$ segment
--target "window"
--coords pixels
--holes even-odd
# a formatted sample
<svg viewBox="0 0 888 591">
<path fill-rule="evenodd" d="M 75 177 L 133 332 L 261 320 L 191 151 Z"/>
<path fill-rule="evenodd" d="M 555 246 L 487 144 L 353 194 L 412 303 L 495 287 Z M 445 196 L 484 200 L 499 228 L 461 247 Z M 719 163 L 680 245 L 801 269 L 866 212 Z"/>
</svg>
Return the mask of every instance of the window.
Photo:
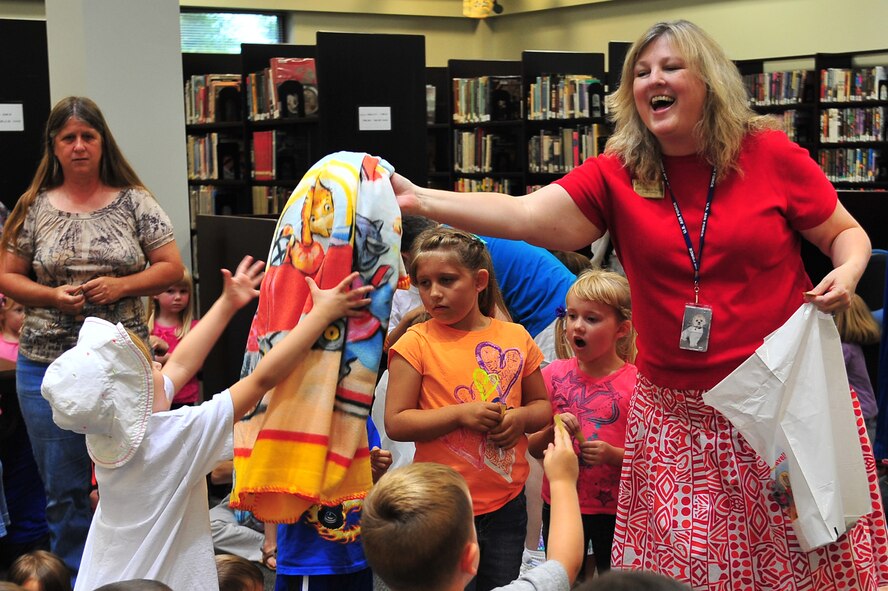
<svg viewBox="0 0 888 591">
<path fill-rule="evenodd" d="M 283 39 L 282 31 L 283 15 L 276 13 L 214 12 L 183 11 L 180 15 L 182 53 L 240 53 L 240 43 L 281 43 Z"/>
</svg>

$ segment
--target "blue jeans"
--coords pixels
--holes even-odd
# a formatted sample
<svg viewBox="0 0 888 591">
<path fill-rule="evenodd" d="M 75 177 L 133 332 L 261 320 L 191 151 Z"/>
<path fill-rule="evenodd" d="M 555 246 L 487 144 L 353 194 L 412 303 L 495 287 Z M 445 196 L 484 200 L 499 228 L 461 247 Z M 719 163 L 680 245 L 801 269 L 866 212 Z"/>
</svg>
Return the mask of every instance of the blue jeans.
<svg viewBox="0 0 888 591">
<path fill-rule="evenodd" d="M 480 551 L 480 558 L 477 576 L 466 587 L 466 591 L 485 591 L 508 584 L 518 578 L 524 546 L 527 524 L 526 499 L 523 489 L 519 495 L 495 511 L 475 517 L 475 525 Z"/>
<path fill-rule="evenodd" d="M 16 384 L 20 406 L 39 472 L 43 481 L 47 499 L 46 516 L 50 531 L 50 550 L 61 558 L 75 574 L 79 568 L 83 550 L 92 517 L 89 496 L 91 476 L 91 466 L 83 435 L 58 428 L 53 421 L 51 407 L 41 394 L 40 389 L 48 364 L 35 362 L 19 354 L 16 370 Z"/>
</svg>

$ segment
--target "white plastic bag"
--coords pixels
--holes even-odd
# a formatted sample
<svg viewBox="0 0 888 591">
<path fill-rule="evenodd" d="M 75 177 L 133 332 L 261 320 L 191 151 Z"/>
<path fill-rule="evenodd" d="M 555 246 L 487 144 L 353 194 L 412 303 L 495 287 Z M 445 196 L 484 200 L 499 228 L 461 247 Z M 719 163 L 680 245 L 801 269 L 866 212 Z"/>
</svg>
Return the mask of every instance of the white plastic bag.
<svg viewBox="0 0 888 591">
<path fill-rule="evenodd" d="M 774 470 L 776 490 L 793 506 L 788 507 L 793 527 L 802 549 L 808 551 L 835 541 L 860 517 L 872 511 L 865 465 L 852 404 L 839 336 L 832 317 L 819 311 L 811 304 L 804 304 L 784 325 L 764 339 L 764 344 L 733 372 L 703 396 L 704 402 L 721 412 L 746 439 L 751 446 Z M 788 490 L 782 490 L 781 483 L 786 484 L 784 472 L 788 473 Z"/>
</svg>

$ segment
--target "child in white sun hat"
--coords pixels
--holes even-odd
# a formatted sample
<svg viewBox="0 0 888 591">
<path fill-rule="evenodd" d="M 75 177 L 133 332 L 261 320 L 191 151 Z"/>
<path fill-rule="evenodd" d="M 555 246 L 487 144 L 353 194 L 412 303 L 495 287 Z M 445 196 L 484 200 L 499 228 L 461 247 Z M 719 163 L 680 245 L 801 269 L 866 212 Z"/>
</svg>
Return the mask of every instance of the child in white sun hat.
<svg viewBox="0 0 888 591">
<path fill-rule="evenodd" d="M 76 346 L 59 357 L 48 369 L 41 390 L 52 407 L 54 421 L 62 428 L 86 434 L 87 450 L 95 463 L 100 500 L 90 528 L 74 590 L 90 590 L 110 582 L 137 578 L 156 579 L 178 590 L 218 590 L 216 572 L 207 508 L 206 474 L 222 460 L 231 459 L 233 451 L 232 426 L 287 374 L 291 366 L 307 351 L 331 322 L 368 304 L 368 287 L 348 289 L 357 274 L 352 274 L 331 290 L 321 290 L 307 277 L 314 307 L 291 331 L 264 356 L 254 372 L 202 405 L 168 411 L 174 393 L 194 376 L 235 312 L 257 296 L 264 263 L 245 257 L 234 275 L 223 269 L 223 293 L 198 325 L 184 338 L 163 368 L 151 359 L 147 346 L 121 326 L 93 317 L 85 319 Z"/>
</svg>

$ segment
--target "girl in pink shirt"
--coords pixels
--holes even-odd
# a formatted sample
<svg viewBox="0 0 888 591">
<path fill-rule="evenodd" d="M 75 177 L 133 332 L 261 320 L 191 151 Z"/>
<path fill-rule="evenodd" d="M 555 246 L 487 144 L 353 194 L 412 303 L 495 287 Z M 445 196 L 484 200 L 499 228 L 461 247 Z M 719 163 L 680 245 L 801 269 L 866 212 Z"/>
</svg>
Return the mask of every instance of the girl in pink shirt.
<svg viewBox="0 0 888 591">
<path fill-rule="evenodd" d="M 615 528 L 620 476 L 623 461 L 629 401 L 637 381 L 637 369 L 630 361 L 634 356 L 634 338 L 628 281 L 620 274 L 599 270 L 589 270 L 582 273 L 568 291 L 566 298 L 566 310 L 560 310 L 561 320 L 556 327 L 556 349 L 560 358 L 542 369 L 554 413 L 572 436 L 581 462 L 577 485 L 584 530 L 584 549 L 591 544 L 598 573 L 609 570 Z M 529 437 L 529 448 L 532 455 L 540 458 L 553 437 L 554 423 Z M 543 501 L 543 535 L 548 545 L 550 498 L 549 483 L 544 477 L 542 491 Z M 584 565 L 578 579 L 587 578 Z"/>
<path fill-rule="evenodd" d="M 198 322 L 194 318 L 192 298 L 193 294 L 193 282 L 190 274 L 186 268 L 183 279 L 152 298 L 152 303 L 147 321 L 147 325 L 150 336 L 150 342 L 157 361 L 163 365 L 184 337 Z M 172 404 L 173 409 L 186 405 L 197 404 L 199 396 L 199 386 L 197 377 L 193 377 L 177 394 Z"/>
<path fill-rule="evenodd" d="M 19 342 L 19 338 L 24 319 L 24 309 L 23 305 L 16 302 L 8 297 L 0 295 L 0 301 L 2 301 L 2 309 L 0 309 L 0 327 L 2 327 L 2 338 L 0 338 L 0 358 L 15 362 L 18 356 Z"/>
</svg>

